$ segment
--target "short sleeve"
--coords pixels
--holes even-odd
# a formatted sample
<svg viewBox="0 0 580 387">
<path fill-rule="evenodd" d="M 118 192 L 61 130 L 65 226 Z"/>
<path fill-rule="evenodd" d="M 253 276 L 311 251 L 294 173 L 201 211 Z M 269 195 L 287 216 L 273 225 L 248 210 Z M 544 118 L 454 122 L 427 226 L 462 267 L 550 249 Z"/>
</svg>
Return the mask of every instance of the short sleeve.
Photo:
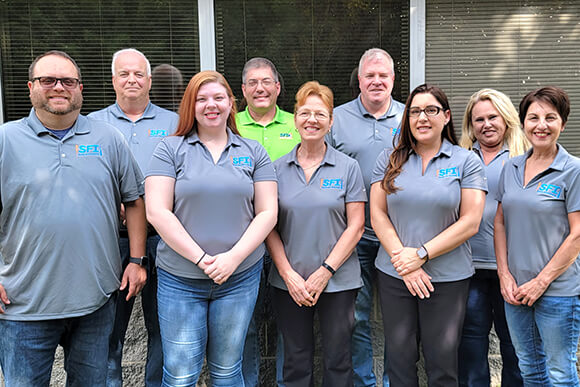
<svg viewBox="0 0 580 387">
<path fill-rule="evenodd" d="M 383 180 L 386 172 L 386 168 L 389 157 L 389 149 L 384 149 L 379 155 L 376 160 L 371 179 L 371 184 L 378 182 Z"/>
<path fill-rule="evenodd" d="M 505 192 L 505 186 L 506 172 L 509 167 L 511 167 L 511 162 L 510 164 L 508 159 L 508 161 L 503 167 L 498 181 L 497 190 L 495 197 L 496 200 L 501 203 L 502 201 L 503 196 Z"/>
<path fill-rule="evenodd" d="M 174 151 L 166 139 L 163 139 L 157 146 L 151 158 L 146 176 L 164 176 L 176 178 L 177 174 L 175 160 L 175 153 Z"/>
<path fill-rule="evenodd" d="M 565 198 L 566 202 L 566 208 L 568 213 L 576 212 L 580 210 L 580 162 L 576 161 L 570 164 L 573 169 L 572 177 L 569 184 L 567 184 L 567 190 Z"/>
<path fill-rule="evenodd" d="M 118 167 L 118 175 L 122 202 L 130 202 L 135 200 L 144 194 L 144 178 L 139 166 L 122 134 L 114 128 L 112 128 L 115 138 L 115 145 L 117 149 L 118 158 L 119 162 Z"/>
<path fill-rule="evenodd" d="M 347 175 L 347 189 L 345 197 L 345 202 L 367 202 L 368 200 L 363 178 L 362 173 L 358 164 L 355 160 L 349 160 Z"/>
<path fill-rule="evenodd" d="M 461 188 L 479 189 L 486 192 L 488 191 L 487 179 L 483 165 L 481 161 L 474 152 L 468 152 L 463 168 L 463 171 L 461 181 Z"/>
<path fill-rule="evenodd" d="M 253 174 L 253 182 L 266 181 L 277 181 L 276 174 L 270 158 L 267 153 L 264 147 L 260 143 L 255 142 L 254 152 L 254 156 L 255 166 Z"/>
</svg>

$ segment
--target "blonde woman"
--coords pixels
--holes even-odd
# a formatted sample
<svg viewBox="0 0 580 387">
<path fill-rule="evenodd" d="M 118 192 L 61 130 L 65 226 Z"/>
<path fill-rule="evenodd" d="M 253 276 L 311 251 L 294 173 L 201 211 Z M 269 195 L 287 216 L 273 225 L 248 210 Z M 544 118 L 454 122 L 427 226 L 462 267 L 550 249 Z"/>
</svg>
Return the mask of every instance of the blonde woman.
<svg viewBox="0 0 580 387">
<path fill-rule="evenodd" d="M 472 95 L 467 105 L 463 121 L 460 145 L 473 151 L 483 162 L 488 184 L 488 190 L 483 217 L 477 234 L 470 239 L 475 273 L 470 282 L 467 306 L 459 352 L 459 385 L 473 387 L 490 386 L 490 377 L 488 361 L 489 333 L 493 324 L 500 341 L 500 350 L 502 358 L 502 385 L 518 387 L 522 385 L 522 380 L 515 351 L 512 345 L 505 317 L 504 302 L 501 294 L 493 241 L 493 223 L 497 207 L 496 193 L 498 181 L 503 165 L 509 158 L 522 154 L 529 146 L 521 130 L 518 114 L 509 97 L 498 91 L 491 89 L 482 89 Z"/>
</svg>

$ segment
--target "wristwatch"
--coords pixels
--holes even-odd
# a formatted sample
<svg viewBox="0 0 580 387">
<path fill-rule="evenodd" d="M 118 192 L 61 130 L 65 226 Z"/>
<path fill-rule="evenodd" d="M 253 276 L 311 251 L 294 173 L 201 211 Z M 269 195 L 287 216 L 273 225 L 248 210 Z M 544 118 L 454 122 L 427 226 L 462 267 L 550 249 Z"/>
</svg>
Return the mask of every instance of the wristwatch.
<svg viewBox="0 0 580 387">
<path fill-rule="evenodd" d="M 148 265 L 148 258 L 147 256 L 143 256 L 141 257 L 130 257 L 129 260 L 130 263 L 134 263 L 144 267 Z"/>
<path fill-rule="evenodd" d="M 429 255 L 425 247 L 423 245 L 418 249 L 417 250 L 417 254 L 420 259 L 425 261 L 426 262 L 430 261 L 429 260 Z"/>
</svg>

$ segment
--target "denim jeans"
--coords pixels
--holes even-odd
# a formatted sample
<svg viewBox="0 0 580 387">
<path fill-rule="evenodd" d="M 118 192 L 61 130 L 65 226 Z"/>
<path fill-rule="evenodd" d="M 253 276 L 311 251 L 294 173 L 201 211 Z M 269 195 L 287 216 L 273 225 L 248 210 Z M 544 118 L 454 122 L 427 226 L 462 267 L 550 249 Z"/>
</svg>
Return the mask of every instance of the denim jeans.
<svg viewBox="0 0 580 387">
<path fill-rule="evenodd" d="M 261 260 L 249 269 L 231 276 L 224 284 L 218 285 L 209 279 L 192 279 L 176 276 L 158 268 L 158 308 L 164 359 L 163 386 L 195 386 L 200 374 L 207 350 L 207 363 L 212 386 L 244 387 L 242 373 L 242 354 L 246 335 L 257 297 L 263 261 Z"/>
<path fill-rule="evenodd" d="M 363 281 L 363 286 L 359 291 L 356 299 L 355 310 L 355 325 L 352 340 L 352 360 L 354 376 L 354 387 L 376 386 L 376 379 L 373 369 L 373 354 L 371 330 L 371 324 L 370 320 L 373 301 L 373 285 L 376 281 L 376 277 L 375 260 L 381 243 L 365 239 L 361 239 L 356 247 L 361 269 L 361 274 Z M 384 358 L 383 387 L 389 387 L 389 382 L 387 373 L 387 357 L 385 348 Z"/>
<path fill-rule="evenodd" d="M 518 365 L 518 360 L 513 347 L 505 318 L 504 301 L 500 291 L 499 279 L 495 270 L 487 270 L 477 269 L 470 283 L 466 313 L 464 321 L 461 342 L 459 349 L 459 386 L 464 387 L 490 387 L 490 373 L 488 361 L 489 337 L 490 330 L 493 325 L 500 341 L 500 350 L 503 364 L 501 382 L 503 386 L 517 387 L 524 385 Z"/>
<path fill-rule="evenodd" d="M 145 371 L 145 387 L 160 387 L 163 371 L 163 358 L 157 311 L 157 277 L 155 262 L 157 246 L 160 238 L 157 234 L 147 238 L 146 251 L 149 261 L 147 273 L 147 282 L 141 293 L 141 299 L 145 325 L 147 332 L 147 359 Z M 124 341 L 134 304 L 135 296 L 126 302 L 127 289 L 119 293 L 116 310 L 115 321 L 109 344 L 109 349 L 107 379 L 107 387 L 122 387 L 122 356 Z M 124 269 L 129 263 L 130 254 L 128 238 L 120 238 L 119 246 Z"/>
<path fill-rule="evenodd" d="M 580 296 L 562 297 L 542 296 L 531 307 L 518 305 L 505 304 L 506 316 L 513 344 L 516 350 L 525 386 L 568 386 L 579 386 L 579 382 L 576 367 L 577 358 L 576 354 L 580 328 Z"/>
<path fill-rule="evenodd" d="M 0 320 L 0 366 L 4 374 L 6 387 L 16 387 L 29 386 L 40 387 L 49 386 L 55 351 L 59 344 L 64 348 L 64 367 L 67 374 L 66 387 L 105 386 L 105 381 L 107 365 L 108 341 L 113 324 L 115 309 L 115 294 L 104 305 L 92 313 L 84 316 L 52 320 L 32 321 L 20 321 Z"/>
<path fill-rule="evenodd" d="M 259 337 L 262 326 L 270 320 L 274 320 L 273 315 L 271 298 L 272 296 L 268 280 L 269 273 L 272 263 L 269 253 L 266 251 L 264 258 L 264 262 L 258 295 L 254 311 L 249 325 L 244 347 L 242 366 L 245 387 L 260 387 L 260 379 L 261 347 Z M 283 345 L 282 336 L 276 327 L 277 342 L 276 343 L 276 375 L 278 387 L 284 387 L 282 380 L 283 354 Z"/>
</svg>

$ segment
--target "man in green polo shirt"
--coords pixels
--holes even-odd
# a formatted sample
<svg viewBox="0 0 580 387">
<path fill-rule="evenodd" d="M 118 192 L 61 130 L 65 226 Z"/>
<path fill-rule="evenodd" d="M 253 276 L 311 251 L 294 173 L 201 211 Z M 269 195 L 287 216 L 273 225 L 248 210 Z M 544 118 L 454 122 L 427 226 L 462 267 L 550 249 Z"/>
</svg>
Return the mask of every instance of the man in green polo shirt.
<svg viewBox="0 0 580 387">
<path fill-rule="evenodd" d="M 290 152 L 300 140 L 299 135 L 294 126 L 294 119 L 293 115 L 280 109 L 276 104 L 280 89 L 280 84 L 277 71 L 273 63 L 268 59 L 256 57 L 251 59 L 245 64 L 242 74 L 242 91 L 248 108 L 236 114 L 236 125 L 242 136 L 256 140 L 264 146 L 272 161 Z"/>
<path fill-rule="evenodd" d="M 236 114 L 236 126 L 242 136 L 248 138 L 256 140 L 263 145 L 271 159 L 273 161 L 290 152 L 300 141 L 300 136 L 294 125 L 294 118 L 293 114 L 283 111 L 276 105 L 280 90 L 280 84 L 277 70 L 273 63 L 265 58 L 256 57 L 249 60 L 245 65 L 242 72 L 242 91 L 247 103 L 246 109 Z M 266 252 L 259 293 L 254 312 L 247 334 L 243 357 L 242 371 L 245 387 L 256 387 L 260 385 L 259 374 L 261 356 L 260 355 L 259 334 L 260 328 L 265 321 L 274 318 L 271 314 L 267 314 L 269 298 L 267 285 L 271 259 Z M 277 380 L 281 380 L 282 375 L 283 353 L 281 336 L 278 335 L 276 360 Z"/>
</svg>

